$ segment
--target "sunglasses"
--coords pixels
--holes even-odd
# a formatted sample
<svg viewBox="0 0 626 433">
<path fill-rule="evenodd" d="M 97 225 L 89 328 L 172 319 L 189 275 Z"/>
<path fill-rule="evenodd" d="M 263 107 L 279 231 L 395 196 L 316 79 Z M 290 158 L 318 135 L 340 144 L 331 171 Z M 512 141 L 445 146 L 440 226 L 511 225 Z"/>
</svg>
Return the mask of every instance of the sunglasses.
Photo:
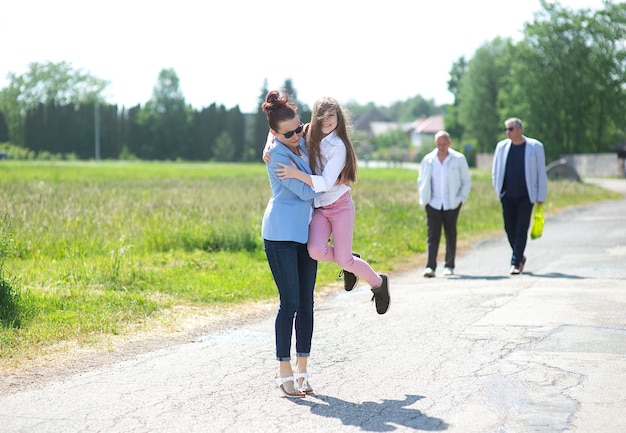
<svg viewBox="0 0 626 433">
<path fill-rule="evenodd" d="M 287 139 L 291 138 L 294 134 L 298 134 L 302 132 L 304 124 L 303 126 L 302 122 L 295 130 L 284 133 L 282 135 Z"/>
<path fill-rule="evenodd" d="M 514 130 L 516 128 L 514 127 L 508 127 L 503 130 L 506 132 L 510 132 Z"/>
</svg>

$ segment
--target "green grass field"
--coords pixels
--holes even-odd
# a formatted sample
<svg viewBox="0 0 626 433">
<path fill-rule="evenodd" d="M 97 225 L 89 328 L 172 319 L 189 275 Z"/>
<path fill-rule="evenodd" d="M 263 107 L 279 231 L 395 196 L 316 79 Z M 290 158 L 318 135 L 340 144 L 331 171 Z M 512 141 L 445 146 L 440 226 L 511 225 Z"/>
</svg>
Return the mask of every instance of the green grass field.
<svg viewBox="0 0 626 433">
<path fill-rule="evenodd" d="M 264 164 L 219 164 L 79 162 L 27 162 L 5 161 L 0 163 L 0 321 L 0 358 L 17 360 L 64 341 L 90 345 L 104 335 L 127 334 L 134 325 L 179 306 L 205 308 L 277 299 L 277 292 L 266 261 L 260 234 L 262 215 L 270 193 Z M 417 171 L 401 168 L 361 169 L 352 195 L 357 209 L 354 247 L 377 271 L 389 273 L 411 267 L 423 267 L 426 242 L 425 212 L 418 206 Z M 489 171 L 472 170 L 473 186 L 469 201 L 463 207 L 459 221 L 459 247 L 467 246 L 477 239 L 502 233 L 500 205 L 492 189 Z M 618 197 L 593 185 L 561 181 L 550 182 L 546 214 L 554 213 L 563 208 Z M 336 264 L 320 263 L 318 288 L 338 282 Z"/>
</svg>

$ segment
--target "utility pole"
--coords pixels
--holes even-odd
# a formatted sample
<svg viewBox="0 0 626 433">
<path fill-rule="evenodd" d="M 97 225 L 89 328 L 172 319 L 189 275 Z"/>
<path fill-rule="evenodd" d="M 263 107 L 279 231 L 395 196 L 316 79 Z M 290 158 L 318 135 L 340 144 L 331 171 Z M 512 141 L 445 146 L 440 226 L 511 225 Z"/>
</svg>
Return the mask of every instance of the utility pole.
<svg viewBox="0 0 626 433">
<path fill-rule="evenodd" d="M 99 107 L 99 103 L 96 99 L 94 106 L 95 129 L 95 160 L 100 162 L 100 118 Z"/>
</svg>

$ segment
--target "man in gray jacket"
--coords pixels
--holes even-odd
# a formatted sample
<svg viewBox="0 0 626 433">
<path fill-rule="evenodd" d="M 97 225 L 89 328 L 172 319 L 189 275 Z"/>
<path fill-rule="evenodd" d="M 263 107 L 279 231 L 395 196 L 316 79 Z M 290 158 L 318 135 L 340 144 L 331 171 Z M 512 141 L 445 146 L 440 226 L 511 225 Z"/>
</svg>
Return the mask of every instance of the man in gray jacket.
<svg viewBox="0 0 626 433">
<path fill-rule="evenodd" d="M 505 121 L 505 131 L 507 135 L 507 139 L 500 141 L 496 146 L 492 169 L 492 184 L 501 202 L 503 214 L 504 226 L 512 252 L 510 274 L 515 275 L 522 273 L 526 260 L 524 253 L 526 247 L 532 212 L 534 203 L 541 204 L 545 202 L 547 194 L 547 176 L 545 164 L 545 156 L 543 144 L 535 139 L 527 137 L 522 134 L 522 121 L 517 118 L 510 118 Z"/>
<path fill-rule="evenodd" d="M 471 187 L 471 179 L 467 160 L 463 154 L 451 148 L 451 140 L 449 134 L 445 131 L 439 131 L 435 136 L 436 148 L 422 159 L 418 178 L 419 204 L 426 209 L 428 236 L 427 247 L 428 255 L 426 268 L 423 275 L 428 278 L 435 277 L 442 226 L 444 230 L 446 241 L 446 249 L 444 275 L 454 275 L 457 236 L 457 222 L 462 204 L 467 200 Z"/>
</svg>

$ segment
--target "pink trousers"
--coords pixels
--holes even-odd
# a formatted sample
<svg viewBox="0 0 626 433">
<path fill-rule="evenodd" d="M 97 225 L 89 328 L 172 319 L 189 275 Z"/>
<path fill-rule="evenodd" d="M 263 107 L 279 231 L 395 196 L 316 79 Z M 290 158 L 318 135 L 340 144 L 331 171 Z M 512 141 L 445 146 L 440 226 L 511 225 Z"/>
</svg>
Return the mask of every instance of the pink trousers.
<svg viewBox="0 0 626 433">
<path fill-rule="evenodd" d="M 382 277 L 365 261 L 352 255 L 352 244 L 355 216 L 355 209 L 350 193 L 348 191 L 332 204 L 315 209 L 309 228 L 308 250 L 310 257 L 318 261 L 335 262 L 341 268 L 357 275 L 362 278 L 373 288 L 379 287 L 382 283 Z M 332 233 L 332 245 L 328 244 Z"/>
</svg>

